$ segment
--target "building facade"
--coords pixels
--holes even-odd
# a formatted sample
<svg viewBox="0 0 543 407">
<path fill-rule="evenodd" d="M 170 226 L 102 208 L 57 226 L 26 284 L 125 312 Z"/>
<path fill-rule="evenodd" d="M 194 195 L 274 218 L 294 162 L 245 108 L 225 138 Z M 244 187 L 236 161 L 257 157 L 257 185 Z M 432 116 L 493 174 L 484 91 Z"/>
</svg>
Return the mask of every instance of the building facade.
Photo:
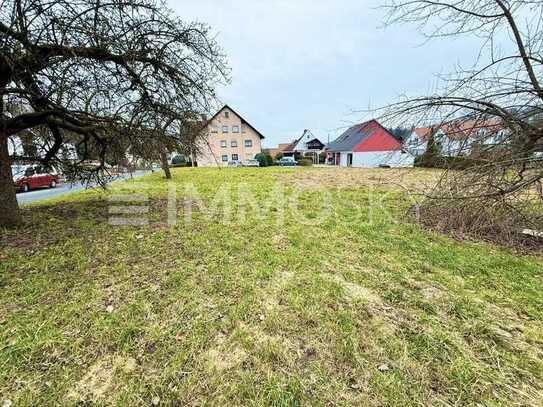
<svg viewBox="0 0 543 407">
<path fill-rule="evenodd" d="M 262 141 L 265 137 L 240 115 L 226 104 L 206 123 L 203 129 L 205 136 L 200 146 L 200 151 L 196 158 L 197 166 L 203 167 L 227 166 L 230 161 L 238 161 L 245 162 L 250 159 L 254 159 L 257 154 L 262 152 Z"/>
</svg>

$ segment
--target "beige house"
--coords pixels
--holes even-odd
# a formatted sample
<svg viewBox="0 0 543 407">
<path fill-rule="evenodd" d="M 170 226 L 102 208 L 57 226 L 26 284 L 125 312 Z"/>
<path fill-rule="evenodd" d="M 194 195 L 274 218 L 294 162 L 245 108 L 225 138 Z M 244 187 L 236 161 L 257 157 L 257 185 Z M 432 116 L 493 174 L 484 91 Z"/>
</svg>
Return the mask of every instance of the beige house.
<svg viewBox="0 0 543 407">
<path fill-rule="evenodd" d="M 237 160 L 244 162 L 255 157 L 256 154 L 261 153 L 261 141 L 265 137 L 229 106 L 225 105 L 208 121 L 204 129 L 207 134 L 207 141 L 201 148 L 201 152 L 196 158 L 198 167 L 223 166 L 227 166 L 229 161 Z"/>
</svg>

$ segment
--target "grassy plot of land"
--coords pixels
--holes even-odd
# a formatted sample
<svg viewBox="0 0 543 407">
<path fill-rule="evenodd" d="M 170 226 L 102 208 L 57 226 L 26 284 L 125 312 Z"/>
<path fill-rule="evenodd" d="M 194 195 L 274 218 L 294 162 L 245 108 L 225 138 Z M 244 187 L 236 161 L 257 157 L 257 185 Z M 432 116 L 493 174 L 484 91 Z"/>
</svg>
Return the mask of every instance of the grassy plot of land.
<svg viewBox="0 0 543 407">
<path fill-rule="evenodd" d="M 412 202 L 399 183 L 384 183 L 388 175 L 400 175 L 402 186 L 431 180 L 437 173 L 414 171 L 267 168 L 263 169 L 176 169 L 169 184 L 159 174 L 116 184 L 108 192 L 88 191 L 24 209 L 26 227 L 21 231 L 2 231 L 0 255 L 0 400 L 10 400 L 16 405 L 76 404 L 81 403 L 132 405 L 363 405 L 542 405 L 543 396 L 543 258 L 517 255 L 489 244 L 458 242 L 409 224 L 406 213 Z M 124 227 L 110 225 L 111 196 L 145 193 L 149 198 L 148 226 Z M 172 217 L 172 196 L 177 188 L 177 225 L 166 224 Z"/>
</svg>

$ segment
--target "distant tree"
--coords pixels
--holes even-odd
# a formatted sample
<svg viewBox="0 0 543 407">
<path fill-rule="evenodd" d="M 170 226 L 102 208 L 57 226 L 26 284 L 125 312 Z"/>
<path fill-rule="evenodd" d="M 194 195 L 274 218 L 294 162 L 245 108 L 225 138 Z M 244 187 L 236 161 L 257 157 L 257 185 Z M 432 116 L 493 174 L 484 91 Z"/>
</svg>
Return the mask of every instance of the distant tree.
<svg viewBox="0 0 543 407">
<path fill-rule="evenodd" d="M 266 161 L 266 165 L 269 166 L 273 166 L 274 161 L 271 155 L 267 154 L 265 154 Z"/>
<path fill-rule="evenodd" d="M 12 160 L 7 149 L 8 138 L 24 130 L 44 131 L 46 150 L 43 156 L 29 155 L 24 160 L 69 167 L 71 176 L 88 181 L 103 182 L 107 172 L 105 165 L 108 156 L 121 154 L 125 148 L 150 155 L 155 154 L 147 150 L 160 147 L 161 154 L 174 140 L 179 140 L 179 128 L 183 128 L 188 113 L 209 111 L 215 98 L 214 87 L 218 82 L 226 80 L 227 73 L 223 54 L 206 25 L 199 23 L 187 23 L 179 19 L 162 0 L 137 0 L 104 2 L 100 0 L 57 0 L 48 2 L 44 0 L 0 0 L 0 197 L 0 227 L 18 224 L 20 220 L 10 169 Z M 63 162 L 60 152 L 69 145 L 74 146 L 80 154 L 76 162 Z M 91 157 L 100 163 L 92 168 L 85 164 Z M 17 106 L 16 111 L 8 112 L 7 106 Z M 146 144 L 141 141 L 151 139 L 156 142 Z"/>
<path fill-rule="evenodd" d="M 387 130 L 397 139 L 397 140 L 403 143 L 403 142 L 407 140 L 412 133 L 411 129 L 398 126 L 399 127 L 392 128 Z"/>
<path fill-rule="evenodd" d="M 427 146 L 425 151 L 420 158 L 420 166 L 425 167 L 437 167 L 441 158 L 441 148 L 440 144 L 436 139 L 436 134 L 435 130 L 431 130 L 428 136 L 427 142 Z"/>
</svg>

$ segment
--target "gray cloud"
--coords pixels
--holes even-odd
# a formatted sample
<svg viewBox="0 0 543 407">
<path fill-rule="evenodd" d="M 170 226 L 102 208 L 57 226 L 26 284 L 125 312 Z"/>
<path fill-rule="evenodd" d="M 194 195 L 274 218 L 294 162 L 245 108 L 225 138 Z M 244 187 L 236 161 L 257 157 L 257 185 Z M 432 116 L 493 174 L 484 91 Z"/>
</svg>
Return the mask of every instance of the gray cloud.
<svg viewBox="0 0 543 407">
<path fill-rule="evenodd" d="M 448 71 L 459 61 L 470 61 L 477 50 L 470 39 L 432 43 L 421 45 L 424 39 L 410 27 L 382 28 L 383 11 L 376 9 L 379 0 L 362 1 L 358 0 L 321 1 L 299 0 L 233 0 L 226 2 L 207 0 L 176 2 L 170 0 L 170 5 L 184 20 L 196 20 L 208 23 L 218 35 L 218 40 L 226 51 L 232 71 L 232 84 L 219 90 L 221 100 L 232 105 L 266 136 L 265 146 L 288 141 L 308 128 L 325 142 L 328 133 L 332 139 L 348 124 L 365 118 L 350 113 L 354 110 L 377 106 L 392 101 L 401 93 L 421 94 L 432 87 L 435 72 Z"/>
</svg>

